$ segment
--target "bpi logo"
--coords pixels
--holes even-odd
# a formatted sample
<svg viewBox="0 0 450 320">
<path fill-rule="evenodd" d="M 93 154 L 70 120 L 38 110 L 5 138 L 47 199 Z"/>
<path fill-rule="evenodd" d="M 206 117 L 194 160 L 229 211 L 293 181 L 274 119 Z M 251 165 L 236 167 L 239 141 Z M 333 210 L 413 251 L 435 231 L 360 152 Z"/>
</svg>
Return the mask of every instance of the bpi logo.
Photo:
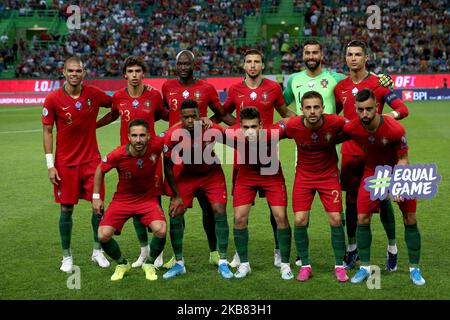
<svg viewBox="0 0 450 320">
<path fill-rule="evenodd" d="M 407 90 L 409 91 L 404 90 L 403 92 L 402 90 L 402 100 L 405 101 L 425 100 L 427 100 L 427 92 L 425 91 L 415 91 Z"/>
<path fill-rule="evenodd" d="M 402 100 L 405 101 L 413 101 L 413 91 L 402 91 Z"/>
</svg>

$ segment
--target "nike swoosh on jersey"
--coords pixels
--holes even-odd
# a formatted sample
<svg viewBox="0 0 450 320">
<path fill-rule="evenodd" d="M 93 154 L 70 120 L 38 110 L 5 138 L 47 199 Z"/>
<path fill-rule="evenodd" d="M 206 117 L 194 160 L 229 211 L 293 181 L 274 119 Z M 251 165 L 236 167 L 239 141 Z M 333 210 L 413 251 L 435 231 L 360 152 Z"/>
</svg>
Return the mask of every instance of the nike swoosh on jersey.
<svg viewBox="0 0 450 320">
<path fill-rule="evenodd" d="M 304 85 L 297 85 L 296 88 L 299 88 L 303 86 Z"/>
<path fill-rule="evenodd" d="M 169 94 L 170 96 L 173 95 L 178 94 L 175 92 L 170 92 Z"/>
<path fill-rule="evenodd" d="M 241 98 L 245 96 L 246 95 L 238 95 L 238 98 Z"/>
<path fill-rule="evenodd" d="M 341 94 L 344 94 L 349 91 L 347 90 L 345 91 L 341 91 Z"/>
<path fill-rule="evenodd" d="M 71 107 L 69 106 L 67 107 L 62 107 L 62 110 L 66 110 Z"/>
</svg>

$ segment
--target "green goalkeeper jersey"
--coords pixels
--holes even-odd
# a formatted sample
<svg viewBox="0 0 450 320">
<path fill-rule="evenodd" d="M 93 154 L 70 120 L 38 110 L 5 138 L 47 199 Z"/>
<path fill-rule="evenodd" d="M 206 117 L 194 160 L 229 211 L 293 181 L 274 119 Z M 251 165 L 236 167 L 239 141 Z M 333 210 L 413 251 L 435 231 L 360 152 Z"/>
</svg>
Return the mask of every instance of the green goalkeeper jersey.
<svg viewBox="0 0 450 320">
<path fill-rule="evenodd" d="M 321 74 L 313 78 L 307 75 L 306 70 L 291 75 L 288 79 L 287 86 L 283 93 L 286 105 L 289 105 L 295 101 L 297 114 L 301 114 L 301 99 L 304 94 L 309 91 L 316 91 L 322 95 L 324 102 L 324 112 L 328 114 L 335 114 L 336 112 L 334 89 L 337 83 L 345 78 L 344 74 L 334 72 L 323 69 Z"/>
</svg>

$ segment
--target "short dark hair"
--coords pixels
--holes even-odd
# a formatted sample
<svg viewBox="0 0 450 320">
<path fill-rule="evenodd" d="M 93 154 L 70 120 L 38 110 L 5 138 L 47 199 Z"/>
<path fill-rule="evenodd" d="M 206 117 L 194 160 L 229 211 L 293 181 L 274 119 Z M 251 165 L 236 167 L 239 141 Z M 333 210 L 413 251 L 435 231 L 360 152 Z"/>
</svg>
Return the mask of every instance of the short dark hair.
<svg viewBox="0 0 450 320">
<path fill-rule="evenodd" d="M 366 42 L 362 40 L 352 40 L 347 44 L 346 48 L 353 47 L 358 47 L 362 48 L 365 55 L 367 55 L 368 51 L 368 47 Z"/>
<path fill-rule="evenodd" d="M 69 57 L 69 58 L 65 60 L 64 65 L 64 69 L 65 69 L 67 64 L 70 63 L 76 63 L 80 64 L 83 69 L 84 69 L 84 65 L 80 57 L 76 56 L 73 56 Z"/>
<path fill-rule="evenodd" d="M 258 119 L 260 122 L 261 118 L 261 115 L 259 111 L 256 107 L 248 106 L 249 107 L 245 107 L 240 110 L 240 121 L 245 120 L 249 120 Z"/>
<path fill-rule="evenodd" d="M 128 128 L 128 132 L 130 132 L 130 129 L 133 127 L 137 126 L 141 126 L 145 127 L 149 132 L 149 125 L 147 121 L 143 119 L 139 118 L 136 118 L 129 123 Z"/>
<path fill-rule="evenodd" d="M 265 59 L 264 55 L 260 50 L 256 49 L 252 48 L 254 49 L 251 49 L 247 50 L 244 54 L 244 62 L 246 58 L 249 55 L 260 55 L 261 57 L 262 63 L 264 63 Z"/>
<path fill-rule="evenodd" d="M 309 99 L 317 98 L 320 99 L 322 106 L 323 104 L 323 98 L 321 94 L 315 91 L 309 91 L 304 94 L 303 95 L 301 99 L 301 106 L 303 106 L 303 104 L 304 100 Z"/>
<path fill-rule="evenodd" d="M 369 99 L 376 101 L 376 98 L 374 94 L 370 89 L 365 88 L 363 89 L 357 93 L 355 98 L 356 100 L 356 102 L 363 102 L 368 100 Z"/>
<path fill-rule="evenodd" d="M 322 45 L 318 40 L 314 39 L 310 39 L 306 40 L 303 44 L 303 48 L 307 45 L 318 45 L 320 49 L 321 52 L 322 50 Z"/>
<path fill-rule="evenodd" d="M 199 109 L 198 104 L 195 100 L 185 100 L 181 103 L 180 110 L 193 108 L 198 110 Z"/>
<path fill-rule="evenodd" d="M 136 65 L 141 67 L 144 73 L 145 73 L 148 71 L 148 67 L 143 58 L 139 56 L 137 56 L 131 55 L 126 58 L 122 69 L 122 73 L 125 75 L 128 67 L 134 66 Z"/>
</svg>

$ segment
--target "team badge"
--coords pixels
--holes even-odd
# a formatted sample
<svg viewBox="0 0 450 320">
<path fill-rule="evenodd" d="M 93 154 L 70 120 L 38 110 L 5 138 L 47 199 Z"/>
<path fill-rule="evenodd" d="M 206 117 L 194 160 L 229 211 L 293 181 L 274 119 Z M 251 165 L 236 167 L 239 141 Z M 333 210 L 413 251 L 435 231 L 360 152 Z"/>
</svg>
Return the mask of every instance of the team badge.
<svg viewBox="0 0 450 320">
<path fill-rule="evenodd" d="M 262 95 L 263 101 L 267 101 L 268 97 L 268 93 L 267 92 L 263 92 Z"/>
<path fill-rule="evenodd" d="M 255 100 L 257 97 L 256 91 L 255 93 L 254 91 L 250 94 L 250 98 L 253 100 Z"/>
<path fill-rule="evenodd" d="M 185 90 L 182 94 L 183 98 L 186 99 L 188 98 L 190 94 L 189 91 Z"/>
<path fill-rule="evenodd" d="M 139 106 L 139 101 L 138 100 L 134 100 L 132 103 L 133 107 L 136 108 Z"/>
<path fill-rule="evenodd" d="M 142 168 L 143 166 L 144 161 L 142 159 L 138 159 L 137 162 L 137 166 L 138 168 Z"/>
<path fill-rule="evenodd" d="M 388 144 L 389 140 L 387 138 L 383 137 L 381 141 L 384 146 L 386 146 Z"/>
<path fill-rule="evenodd" d="M 374 136 L 370 136 L 369 135 L 368 140 L 372 145 L 374 143 L 376 139 L 375 138 Z"/>
<path fill-rule="evenodd" d="M 407 142 L 406 136 L 402 136 L 401 141 L 400 149 L 403 149 L 408 147 Z"/>
<path fill-rule="evenodd" d="M 317 141 L 319 137 L 317 133 L 315 132 L 313 132 L 311 136 L 311 138 L 313 142 L 317 142 Z"/>
<path fill-rule="evenodd" d="M 315 86 L 315 82 L 312 80 L 311 79 L 308 83 L 308 87 L 311 88 L 313 88 Z"/>
<path fill-rule="evenodd" d="M 89 99 L 87 99 L 87 103 L 88 107 L 91 107 L 91 100 Z"/>
<path fill-rule="evenodd" d="M 358 92 L 359 92 L 358 87 L 357 89 L 356 87 L 352 89 L 352 93 L 355 97 Z"/>
<path fill-rule="evenodd" d="M 321 80 L 320 83 L 321 84 L 323 88 L 327 88 L 328 82 L 328 80 L 324 78 L 324 79 Z"/>
<path fill-rule="evenodd" d="M 77 101 L 75 105 L 75 106 L 77 110 L 81 110 L 82 106 L 82 103 L 78 101 Z"/>
<path fill-rule="evenodd" d="M 42 113 L 42 114 L 45 118 L 48 114 L 48 109 L 44 107 Z"/>
<path fill-rule="evenodd" d="M 157 162 L 156 161 L 156 156 L 157 155 L 153 154 L 149 157 L 149 160 L 153 163 Z"/>
<path fill-rule="evenodd" d="M 151 104 L 151 102 L 149 101 L 147 101 L 146 100 L 145 105 L 147 109 L 150 108 Z"/>
<path fill-rule="evenodd" d="M 198 99 L 199 101 L 200 95 L 201 95 L 199 91 L 196 91 L 194 94 L 194 95 L 197 101 Z"/>
</svg>

